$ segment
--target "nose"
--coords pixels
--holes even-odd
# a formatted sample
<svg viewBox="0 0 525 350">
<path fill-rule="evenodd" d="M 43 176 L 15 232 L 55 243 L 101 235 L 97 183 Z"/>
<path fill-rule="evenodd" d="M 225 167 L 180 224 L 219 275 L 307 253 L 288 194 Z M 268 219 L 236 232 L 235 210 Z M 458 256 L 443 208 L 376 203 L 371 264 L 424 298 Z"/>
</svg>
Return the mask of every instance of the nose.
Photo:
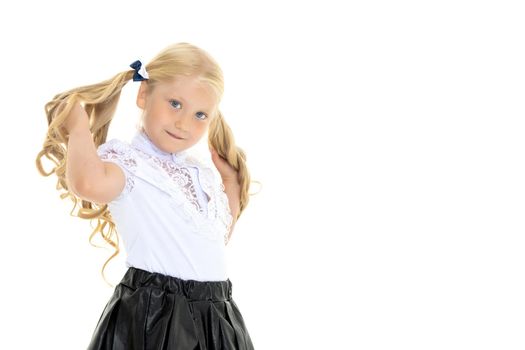
<svg viewBox="0 0 525 350">
<path fill-rule="evenodd" d="M 176 113 L 175 123 L 174 124 L 178 131 L 182 133 L 186 133 L 189 129 L 190 122 L 191 120 L 191 116 L 189 112 L 183 110 L 181 110 Z"/>
</svg>

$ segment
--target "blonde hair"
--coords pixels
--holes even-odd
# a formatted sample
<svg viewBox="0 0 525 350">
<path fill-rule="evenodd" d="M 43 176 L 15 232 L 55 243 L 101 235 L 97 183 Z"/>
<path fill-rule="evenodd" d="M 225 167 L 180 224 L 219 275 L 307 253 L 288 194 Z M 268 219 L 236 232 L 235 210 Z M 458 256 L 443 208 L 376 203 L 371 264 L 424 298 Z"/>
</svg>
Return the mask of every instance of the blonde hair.
<svg viewBox="0 0 525 350">
<path fill-rule="evenodd" d="M 75 203 L 70 215 L 89 220 L 96 220 L 97 225 L 89 237 L 89 243 L 94 246 L 92 239 L 99 232 L 102 238 L 116 250 L 102 266 L 101 273 L 106 282 L 104 270 L 109 261 L 119 253 L 119 238 L 107 204 L 102 205 L 79 198 L 68 188 L 65 177 L 68 135 L 62 127 L 75 101 L 82 102 L 90 120 L 90 129 L 96 147 L 106 142 L 107 135 L 123 86 L 133 78 L 134 70 L 128 70 L 100 83 L 79 87 L 58 94 L 44 106 L 47 117 L 48 128 L 43 147 L 36 157 L 36 166 L 41 175 L 48 176 L 55 173 L 58 178 L 57 190 L 64 189 L 66 192 L 60 194 L 61 199 L 68 197 Z M 168 46 L 155 57 L 145 66 L 149 76 L 148 85 L 154 87 L 156 83 L 171 81 L 179 74 L 194 76 L 211 87 L 219 102 L 223 94 L 224 88 L 223 73 L 216 61 L 205 51 L 191 44 L 183 42 Z M 208 132 L 208 144 L 238 172 L 238 181 L 240 185 L 240 209 L 236 219 L 238 219 L 246 207 L 249 201 L 250 174 L 246 165 L 246 154 L 240 147 L 236 146 L 233 134 L 218 107 L 210 121 Z M 44 155 L 56 165 L 50 172 L 44 172 L 41 160 Z M 79 201 L 81 205 L 76 216 L 72 214 Z"/>
</svg>

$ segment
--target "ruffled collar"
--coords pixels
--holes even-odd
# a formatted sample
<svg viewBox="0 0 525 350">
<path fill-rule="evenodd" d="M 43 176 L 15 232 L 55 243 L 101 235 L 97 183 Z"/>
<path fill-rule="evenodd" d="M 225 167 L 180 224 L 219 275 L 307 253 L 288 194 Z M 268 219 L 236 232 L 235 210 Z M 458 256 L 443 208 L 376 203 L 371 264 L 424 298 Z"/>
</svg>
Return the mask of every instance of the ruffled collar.
<svg viewBox="0 0 525 350">
<path fill-rule="evenodd" d="M 171 160 L 175 162 L 178 162 L 186 160 L 189 154 L 188 150 L 181 151 L 172 153 L 164 151 L 157 147 L 144 131 L 142 129 L 137 131 L 131 141 L 132 145 L 148 154 L 164 160 Z"/>
</svg>

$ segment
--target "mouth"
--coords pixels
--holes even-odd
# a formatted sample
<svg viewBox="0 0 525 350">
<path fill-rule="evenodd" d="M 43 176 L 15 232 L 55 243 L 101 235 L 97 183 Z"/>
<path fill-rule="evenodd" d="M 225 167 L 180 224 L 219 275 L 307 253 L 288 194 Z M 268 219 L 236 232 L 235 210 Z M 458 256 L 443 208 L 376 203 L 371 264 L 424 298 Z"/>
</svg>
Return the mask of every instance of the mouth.
<svg viewBox="0 0 525 350">
<path fill-rule="evenodd" d="M 170 136 L 174 138 L 179 140 L 183 140 L 183 138 L 171 133 L 168 131 L 166 131 Z"/>
</svg>

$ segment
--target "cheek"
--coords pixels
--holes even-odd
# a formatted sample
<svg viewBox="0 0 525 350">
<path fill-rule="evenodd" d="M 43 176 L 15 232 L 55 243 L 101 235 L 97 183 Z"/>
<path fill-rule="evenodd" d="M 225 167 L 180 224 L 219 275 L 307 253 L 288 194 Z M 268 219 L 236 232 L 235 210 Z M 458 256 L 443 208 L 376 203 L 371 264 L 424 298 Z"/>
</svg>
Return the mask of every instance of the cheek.
<svg viewBox="0 0 525 350">
<path fill-rule="evenodd" d="M 156 119 L 155 120 L 160 122 L 167 121 L 170 119 L 170 111 L 168 108 L 162 107 L 156 107 L 158 108 L 153 108 L 151 111 L 151 115 L 152 119 Z"/>
<path fill-rule="evenodd" d="M 192 123 L 191 127 L 191 133 L 190 131 L 191 137 L 194 140 L 200 139 L 205 132 L 206 130 L 206 128 L 202 126 L 202 123 Z"/>
<path fill-rule="evenodd" d="M 194 125 L 195 130 L 196 130 L 200 133 L 204 133 L 207 129 L 208 128 L 208 124 L 204 122 L 200 121 L 196 121 Z"/>
</svg>

